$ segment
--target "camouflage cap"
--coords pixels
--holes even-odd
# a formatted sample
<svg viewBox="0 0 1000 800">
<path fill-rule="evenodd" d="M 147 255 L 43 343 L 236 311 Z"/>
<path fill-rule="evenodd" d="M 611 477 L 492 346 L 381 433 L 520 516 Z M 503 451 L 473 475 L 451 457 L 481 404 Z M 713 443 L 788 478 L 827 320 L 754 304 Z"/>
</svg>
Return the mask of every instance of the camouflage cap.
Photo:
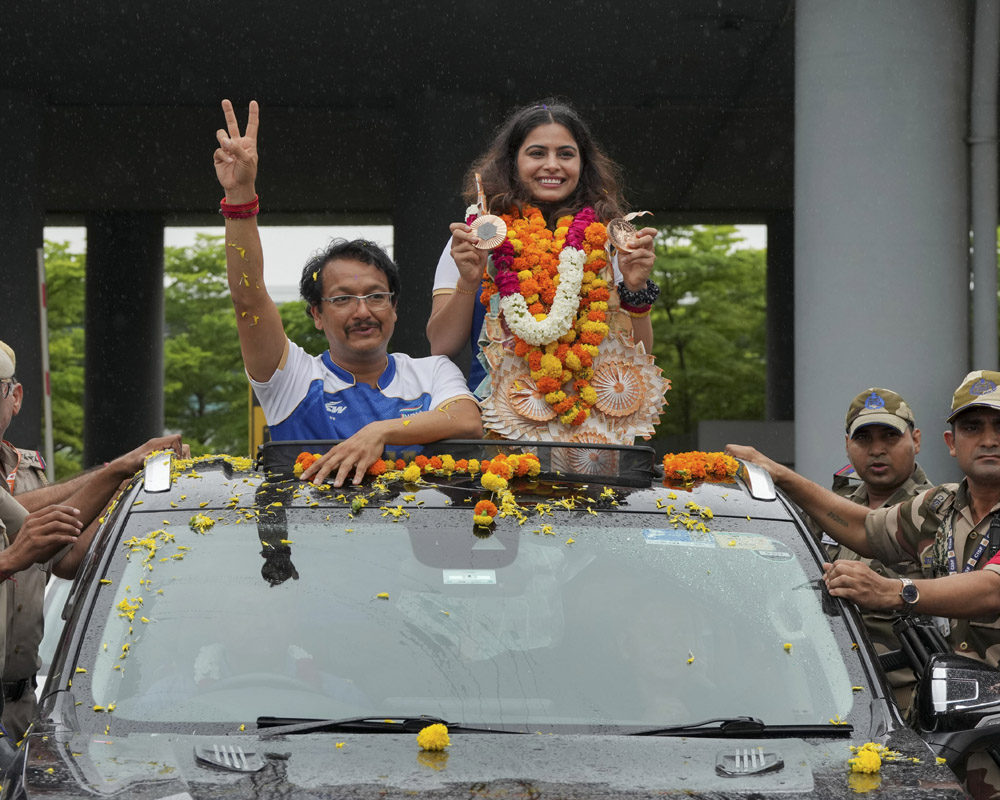
<svg viewBox="0 0 1000 800">
<path fill-rule="evenodd" d="M 951 409 L 947 422 L 951 423 L 959 413 L 969 408 L 978 406 L 992 408 L 1000 410 L 1000 371 L 978 370 L 969 373 L 954 393 Z"/>
<path fill-rule="evenodd" d="M 868 425 L 884 425 L 903 433 L 909 428 L 915 427 L 915 419 L 912 411 L 903 398 L 897 393 L 888 389 L 872 387 L 860 393 L 853 400 L 846 415 L 846 429 L 849 437 L 853 437 L 857 430 Z"/>
<path fill-rule="evenodd" d="M 12 378 L 15 374 L 16 358 L 13 349 L 8 345 L 0 340 L 0 380 Z"/>
</svg>

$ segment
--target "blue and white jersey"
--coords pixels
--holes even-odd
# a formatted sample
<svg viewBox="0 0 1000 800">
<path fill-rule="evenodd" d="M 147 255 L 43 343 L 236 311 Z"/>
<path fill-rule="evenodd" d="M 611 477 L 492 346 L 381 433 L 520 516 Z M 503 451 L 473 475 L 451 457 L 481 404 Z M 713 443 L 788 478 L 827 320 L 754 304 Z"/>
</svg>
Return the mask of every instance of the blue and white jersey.
<svg viewBox="0 0 1000 800">
<path fill-rule="evenodd" d="M 372 421 L 400 418 L 434 409 L 451 399 L 464 398 L 476 400 L 466 387 L 464 375 L 446 356 L 438 356 L 416 359 L 397 353 L 389 354 L 387 366 L 377 381 L 378 388 L 356 383 L 353 375 L 333 362 L 328 351 L 319 356 L 312 356 L 290 340 L 286 364 L 266 382 L 250 380 L 268 422 L 272 440 L 346 439 Z"/>
</svg>

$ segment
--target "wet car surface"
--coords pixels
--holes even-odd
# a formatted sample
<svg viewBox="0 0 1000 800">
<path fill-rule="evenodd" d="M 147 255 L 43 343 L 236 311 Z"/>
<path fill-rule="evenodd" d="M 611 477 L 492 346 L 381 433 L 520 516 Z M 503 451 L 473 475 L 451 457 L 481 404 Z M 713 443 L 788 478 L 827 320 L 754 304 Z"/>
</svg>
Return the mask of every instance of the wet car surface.
<svg viewBox="0 0 1000 800">
<path fill-rule="evenodd" d="M 823 592 L 819 554 L 790 507 L 759 474 L 687 487 L 667 485 L 654 474 L 650 450 L 594 448 L 593 463 L 602 476 L 566 475 L 567 455 L 540 448 L 541 475 L 510 480 L 516 505 L 487 528 L 473 525 L 473 506 L 492 496 L 477 475 L 424 471 L 419 482 L 382 479 L 343 489 L 305 486 L 289 474 L 300 445 L 271 446 L 265 472 L 243 460 L 222 458 L 178 465 L 162 492 L 140 479 L 117 502 L 66 603 L 67 622 L 18 773 L 6 786 L 27 797 L 453 797 L 846 796 L 870 790 L 887 797 L 963 797 L 954 775 L 900 719 L 854 610 Z M 867 741 L 895 750 L 877 774 L 851 773 L 847 760 Z M 441 752 L 423 752 L 414 740 L 421 727 L 447 721 L 451 745 Z M 499 451 L 496 444 L 454 444 L 453 458 L 487 457 Z"/>
</svg>

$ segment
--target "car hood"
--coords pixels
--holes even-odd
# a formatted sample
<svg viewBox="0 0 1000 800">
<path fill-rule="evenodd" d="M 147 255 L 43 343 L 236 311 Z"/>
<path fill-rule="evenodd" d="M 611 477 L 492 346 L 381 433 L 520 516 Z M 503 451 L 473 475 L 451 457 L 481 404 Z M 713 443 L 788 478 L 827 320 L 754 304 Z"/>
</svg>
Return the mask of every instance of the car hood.
<svg viewBox="0 0 1000 800">
<path fill-rule="evenodd" d="M 199 736 L 142 733 L 118 736 L 53 732 L 31 734 L 26 748 L 23 786 L 26 796 L 164 798 L 172 800 L 290 796 L 316 798 L 456 798 L 483 797 L 636 798 L 664 792 L 715 798 L 751 792 L 755 798 L 851 797 L 877 787 L 879 797 L 965 797 L 951 772 L 909 734 L 884 743 L 901 750 L 906 759 L 886 764 L 876 775 L 851 774 L 846 760 L 852 756 L 848 740 L 758 739 L 723 739 L 609 736 L 456 734 L 446 752 L 426 753 L 419 749 L 412 734 L 324 734 L 264 739 L 251 735 Z M 718 768 L 740 771 L 743 753 L 759 749 L 767 763 L 782 762 L 770 771 L 727 777 Z M 225 759 L 231 748 L 241 748 L 257 771 L 239 772 L 215 767 L 196 757 Z"/>
</svg>

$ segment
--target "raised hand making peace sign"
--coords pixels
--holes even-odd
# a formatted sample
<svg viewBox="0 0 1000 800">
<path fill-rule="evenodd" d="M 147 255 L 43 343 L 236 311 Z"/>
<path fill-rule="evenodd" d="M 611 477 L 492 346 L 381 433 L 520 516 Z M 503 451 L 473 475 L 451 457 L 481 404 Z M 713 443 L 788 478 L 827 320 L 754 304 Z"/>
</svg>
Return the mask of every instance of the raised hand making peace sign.
<svg viewBox="0 0 1000 800">
<path fill-rule="evenodd" d="M 228 202 L 237 204 L 252 201 L 255 195 L 254 187 L 258 164 L 257 139 L 259 109 L 256 101 L 251 101 L 245 134 L 241 135 L 233 104 L 228 100 L 223 100 L 222 105 L 228 130 L 219 129 L 216 134 L 219 145 L 214 154 L 214 163 L 218 180 L 226 192 L 226 198 Z"/>
</svg>

